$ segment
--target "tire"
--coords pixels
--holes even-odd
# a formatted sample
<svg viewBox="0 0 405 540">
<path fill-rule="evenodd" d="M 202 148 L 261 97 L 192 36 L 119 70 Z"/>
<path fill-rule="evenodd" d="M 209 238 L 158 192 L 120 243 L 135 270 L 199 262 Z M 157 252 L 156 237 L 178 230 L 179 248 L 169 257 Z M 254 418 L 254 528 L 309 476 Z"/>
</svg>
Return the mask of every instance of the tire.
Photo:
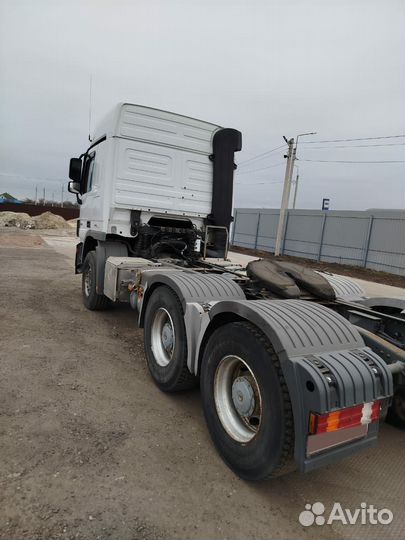
<svg viewBox="0 0 405 540">
<path fill-rule="evenodd" d="M 148 301 L 145 314 L 144 329 L 144 337 L 145 351 L 148 367 L 152 377 L 157 386 L 164 392 L 175 392 L 190 389 L 196 386 L 198 379 L 189 370 L 187 366 L 187 342 L 183 311 L 181 304 L 176 294 L 168 286 L 159 286 L 152 294 Z"/>
<path fill-rule="evenodd" d="M 200 385 L 205 418 L 213 441 L 219 453 L 230 468 L 240 477 L 247 480 L 258 481 L 285 474 L 295 469 L 294 456 L 294 428 L 292 408 L 288 390 L 284 379 L 278 358 L 266 337 L 252 324 L 245 322 L 234 322 L 223 326 L 214 331 L 208 341 L 202 360 Z"/>
<path fill-rule="evenodd" d="M 87 253 L 83 266 L 82 279 L 82 292 L 83 302 L 86 308 L 90 310 L 103 310 L 111 306 L 111 301 L 104 295 L 97 294 L 96 289 L 96 271 L 97 267 L 96 260 L 96 254 L 94 250 Z"/>
</svg>

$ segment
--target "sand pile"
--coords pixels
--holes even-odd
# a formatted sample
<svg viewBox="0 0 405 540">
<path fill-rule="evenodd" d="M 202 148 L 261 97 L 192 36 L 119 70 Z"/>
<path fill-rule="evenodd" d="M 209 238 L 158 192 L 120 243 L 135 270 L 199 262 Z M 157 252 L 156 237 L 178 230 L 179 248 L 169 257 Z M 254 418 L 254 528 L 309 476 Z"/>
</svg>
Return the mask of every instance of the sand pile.
<svg viewBox="0 0 405 540">
<path fill-rule="evenodd" d="M 20 212 L 14 212 L 4 211 L 0 213 L 0 227 L 16 227 L 24 229 L 30 229 L 35 228 L 35 222 L 33 218 L 26 213 Z"/>
<path fill-rule="evenodd" d="M 32 217 L 25 213 L 19 212 L 0 212 L 0 227 L 17 227 L 23 229 L 70 229 L 70 226 L 64 218 L 48 211 L 40 215 Z"/>
<path fill-rule="evenodd" d="M 70 227 L 76 229 L 77 225 L 77 220 L 78 222 L 77 218 L 73 218 L 75 219 L 68 220 L 67 223 L 69 226 Z"/>
<path fill-rule="evenodd" d="M 38 216 L 34 216 L 33 219 L 35 223 L 35 229 L 63 229 L 70 228 L 66 221 L 62 216 L 56 215 L 48 211 Z"/>
</svg>

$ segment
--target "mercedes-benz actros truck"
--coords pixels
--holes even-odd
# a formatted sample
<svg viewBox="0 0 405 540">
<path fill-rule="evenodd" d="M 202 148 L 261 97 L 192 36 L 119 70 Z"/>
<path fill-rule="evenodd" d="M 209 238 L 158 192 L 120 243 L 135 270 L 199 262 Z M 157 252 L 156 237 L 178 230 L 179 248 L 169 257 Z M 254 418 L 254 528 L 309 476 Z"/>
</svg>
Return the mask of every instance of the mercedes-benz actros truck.
<svg viewBox="0 0 405 540">
<path fill-rule="evenodd" d="M 385 413 L 396 387 L 404 384 L 404 321 L 401 312 L 376 312 L 346 279 L 323 275 L 277 259 L 252 261 L 245 268 L 228 260 L 229 231 L 232 218 L 234 160 L 243 143 L 240 131 L 177 114 L 127 103 L 119 104 L 100 125 L 89 147 L 80 157 L 70 159 L 69 191 L 76 194 L 80 205 L 75 271 L 82 274 L 83 303 L 89 310 L 101 310 L 116 302 L 129 302 L 137 313 L 137 324 L 144 329 L 145 356 L 151 377 L 163 392 L 174 392 L 200 385 L 205 418 L 215 446 L 226 463 L 242 478 L 259 481 L 297 468 L 305 472 L 367 448 L 377 441 L 379 420 Z M 351 290 L 348 298 L 342 290 Z"/>
</svg>

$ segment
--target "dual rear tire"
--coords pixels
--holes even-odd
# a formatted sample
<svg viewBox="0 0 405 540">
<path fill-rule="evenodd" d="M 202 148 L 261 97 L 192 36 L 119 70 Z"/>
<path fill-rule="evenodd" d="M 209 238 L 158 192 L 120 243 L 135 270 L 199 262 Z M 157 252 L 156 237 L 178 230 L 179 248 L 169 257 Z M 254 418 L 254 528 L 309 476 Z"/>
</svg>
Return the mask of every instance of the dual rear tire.
<svg viewBox="0 0 405 540">
<path fill-rule="evenodd" d="M 261 480 L 283 474 L 293 469 L 294 429 L 291 402 L 278 358 L 267 339 L 255 326 L 247 322 L 239 321 L 223 325 L 212 333 L 205 347 L 200 370 L 201 394 L 205 418 L 215 446 L 226 463 L 241 477 L 248 480 Z M 161 390 L 168 392 L 190 389 L 198 383 L 197 377 L 190 373 L 187 363 L 187 344 L 182 305 L 173 291 L 165 286 L 159 286 L 148 300 L 144 324 L 145 351 L 149 370 L 154 381 Z"/>
<path fill-rule="evenodd" d="M 288 391 L 280 366 L 278 358 L 265 336 L 251 323 L 241 321 L 228 324 L 219 328 L 211 335 L 204 352 L 201 370 L 201 391 L 204 413 L 211 436 L 218 451 L 226 463 L 241 477 L 248 480 L 257 481 L 285 474 L 294 469 L 293 453 L 294 449 L 294 430 L 292 409 Z"/>
</svg>

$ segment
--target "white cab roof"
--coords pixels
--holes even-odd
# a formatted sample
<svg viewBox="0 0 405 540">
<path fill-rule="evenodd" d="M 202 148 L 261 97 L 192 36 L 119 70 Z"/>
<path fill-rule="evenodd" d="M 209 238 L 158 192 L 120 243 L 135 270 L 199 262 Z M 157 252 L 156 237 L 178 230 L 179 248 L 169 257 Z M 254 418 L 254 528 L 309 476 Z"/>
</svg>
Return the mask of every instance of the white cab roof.
<svg viewBox="0 0 405 540">
<path fill-rule="evenodd" d="M 108 114 L 96 129 L 94 141 L 103 136 L 123 138 L 150 142 L 167 146 L 176 147 L 206 154 L 212 153 L 212 134 L 219 129 L 217 125 L 181 115 L 148 107 L 127 103 L 120 103 Z"/>
</svg>

